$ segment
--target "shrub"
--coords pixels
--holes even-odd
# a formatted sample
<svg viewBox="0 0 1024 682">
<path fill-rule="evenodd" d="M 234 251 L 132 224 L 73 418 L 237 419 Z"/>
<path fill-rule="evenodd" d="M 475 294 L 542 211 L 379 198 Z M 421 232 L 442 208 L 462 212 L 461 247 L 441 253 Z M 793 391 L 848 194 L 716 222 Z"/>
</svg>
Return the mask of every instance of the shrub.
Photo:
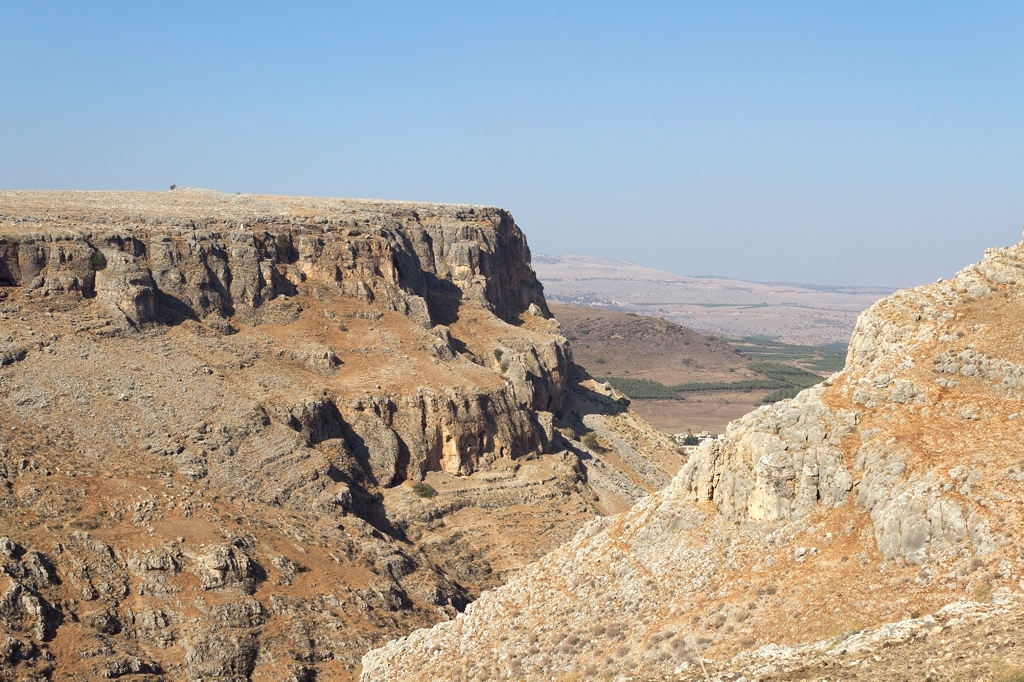
<svg viewBox="0 0 1024 682">
<path fill-rule="evenodd" d="M 596 359 L 595 357 L 595 362 L 599 364 L 604 364 L 607 362 L 605 358 L 601 357 L 597 357 Z"/>
<path fill-rule="evenodd" d="M 692 446 L 700 444 L 699 438 L 695 435 L 690 434 L 683 438 L 683 445 Z"/>
<path fill-rule="evenodd" d="M 991 584 L 987 582 L 984 582 L 977 585 L 974 590 L 973 594 L 975 602 L 983 603 L 987 603 L 991 601 L 992 593 L 992 588 Z"/>
<path fill-rule="evenodd" d="M 413 491 L 418 497 L 425 498 L 432 498 L 438 494 L 436 490 L 430 485 L 425 482 L 416 482 L 411 485 Z"/>
<path fill-rule="evenodd" d="M 297 259 L 298 255 L 296 250 L 293 244 L 291 235 L 287 233 L 282 233 L 277 235 L 275 242 L 278 250 L 279 257 L 283 262 L 292 263 Z"/>
<path fill-rule="evenodd" d="M 93 271 L 99 271 L 105 269 L 107 266 L 107 260 L 102 252 L 97 250 L 92 253 L 90 260 Z"/>
<path fill-rule="evenodd" d="M 503 354 L 503 350 L 499 348 L 495 348 L 493 352 L 495 359 L 500 362 L 502 358 Z"/>
<path fill-rule="evenodd" d="M 586 433 L 582 436 L 581 441 L 587 448 L 592 450 L 596 449 L 600 449 L 600 442 L 596 434 L 592 431 Z"/>
</svg>

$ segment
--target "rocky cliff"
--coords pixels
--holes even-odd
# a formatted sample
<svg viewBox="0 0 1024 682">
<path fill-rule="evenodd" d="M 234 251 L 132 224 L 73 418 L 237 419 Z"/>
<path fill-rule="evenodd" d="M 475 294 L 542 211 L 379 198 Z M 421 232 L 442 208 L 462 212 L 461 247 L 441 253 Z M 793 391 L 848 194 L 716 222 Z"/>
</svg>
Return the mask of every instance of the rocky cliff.
<svg viewBox="0 0 1024 682">
<path fill-rule="evenodd" d="M 707 679 L 710 670 L 719 679 L 806 679 L 781 670 L 780 659 L 831 652 L 834 667 L 845 667 L 841 654 L 875 650 L 894 640 L 923 642 L 901 673 L 915 679 L 945 679 L 952 649 L 928 659 L 920 651 L 937 649 L 944 626 L 996 599 L 1005 615 L 1020 609 L 1012 594 L 1024 588 L 1024 465 L 1020 416 L 1024 405 L 1024 244 L 992 251 L 950 280 L 899 292 L 877 303 L 858 319 L 845 369 L 794 399 L 758 409 L 731 424 L 723 440 L 705 443 L 666 488 L 618 517 L 599 520 L 501 588 L 485 594 L 460 617 L 390 644 L 365 656 L 363 681 L 410 679 Z M 1024 657 L 997 638 L 989 664 L 1022 665 Z M 862 628 L 903 619 L 884 636 L 852 640 Z M 970 649 L 971 627 L 945 634 Z M 979 602 L 982 606 L 937 608 L 959 600 Z M 872 657 L 858 658 L 868 680 Z M 816 640 L 820 643 L 800 649 L 778 648 Z M 820 661 L 806 669 L 820 672 L 830 664 Z"/>
<path fill-rule="evenodd" d="M 622 405 L 626 400 L 573 366 L 569 347 L 549 314 L 522 234 L 506 211 L 484 207 L 218 194 L 199 189 L 157 193 L 0 192 L 0 667 L 0 679 L 124 677 L 131 679 L 277 680 L 352 679 L 363 652 L 391 638 L 454 616 L 484 589 L 497 586 L 602 513 L 623 509 L 668 481 L 681 462 L 674 448 Z"/>
</svg>

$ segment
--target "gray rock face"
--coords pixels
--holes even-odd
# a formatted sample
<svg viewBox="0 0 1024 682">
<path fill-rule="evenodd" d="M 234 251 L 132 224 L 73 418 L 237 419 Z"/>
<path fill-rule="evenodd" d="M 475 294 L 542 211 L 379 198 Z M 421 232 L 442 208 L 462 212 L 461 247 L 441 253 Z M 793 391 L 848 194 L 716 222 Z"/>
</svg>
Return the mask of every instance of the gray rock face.
<svg viewBox="0 0 1024 682">
<path fill-rule="evenodd" d="M 50 640 L 60 622 L 60 614 L 40 593 L 41 589 L 52 586 L 57 579 L 47 558 L 35 551 L 25 555 L 24 550 L 5 537 L 0 539 L 0 551 L 5 555 L 6 561 L 0 573 L 0 621 L 12 630 L 28 634 L 37 641 Z"/>
<path fill-rule="evenodd" d="M 549 317 L 541 286 L 530 267 L 530 253 L 523 235 L 507 211 L 495 208 L 337 201 L 331 218 L 296 217 L 288 206 L 265 203 L 259 210 L 237 205 L 232 216 L 212 216 L 208 219 L 183 218 L 172 213 L 139 226 L 116 202 L 103 218 L 84 215 L 75 229 L 63 233 L 23 231 L 0 240 L 0 284 L 25 287 L 41 294 L 73 292 L 102 299 L 136 325 L 189 317 L 236 316 L 248 322 L 257 321 L 264 302 L 292 293 L 300 282 L 316 283 L 367 303 L 373 302 L 408 315 L 427 328 L 448 318 L 451 306 L 464 298 L 482 304 L 507 321 L 514 321 L 533 306 L 542 316 Z M 102 254 L 106 266 L 97 271 L 92 260 L 94 254 Z"/>
<path fill-rule="evenodd" d="M 201 581 L 204 589 L 229 588 L 237 589 L 246 594 L 254 593 L 257 583 L 257 578 L 253 563 L 246 554 L 231 546 L 218 546 L 195 558 L 190 568 Z"/>
<path fill-rule="evenodd" d="M 853 487 L 853 479 L 840 446 L 843 439 L 854 432 L 858 415 L 847 411 L 833 412 L 820 402 L 821 386 L 801 393 L 796 399 L 761 408 L 728 426 L 725 441 L 708 441 L 688 463 L 680 474 L 695 501 L 711 500 L 725 517 L 736 520 L 771 521 L 803 516 L 820 504 L 835 507 L 844 505 Z"/>
</svg>

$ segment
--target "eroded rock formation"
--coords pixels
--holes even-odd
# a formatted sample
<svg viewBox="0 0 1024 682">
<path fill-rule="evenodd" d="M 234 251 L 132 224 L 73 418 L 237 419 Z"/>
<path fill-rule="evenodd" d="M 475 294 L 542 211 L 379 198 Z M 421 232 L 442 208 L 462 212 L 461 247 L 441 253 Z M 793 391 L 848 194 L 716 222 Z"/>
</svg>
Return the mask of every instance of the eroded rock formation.
<svg viewBox="0 0 1024 682">
<path fill-rule="evenodd" d="M 682 461 L 668 442 L 627 411 L 614 393 L 578 372 L 530 267 L 525 239 L 506 211 L 481 207 L 228 195 L 197 190 L 164 193 L 0 192 L 0 624 L 0 679 L 122 677 L 225 680 L 352 679 L 362 653 L 390 638 L 454 616 L 484 589 L 500 584 L 601 513 L 623 509 L 666 482 Z M 605 434 L 588 448 L 581 436 L 592 429 Z"/>
<path fill-rule="evenodd" d="M 959 599 L 1018 604 L 1010 595 L 1024 589 L 1024 463 L 1021 450 L 1024 360 L 1020 323 L 1024 316 L 1024 245 L 987 251 L 981 263 L 968 267 L 951 280 L 897 292 L 860 316 L 844 370 L 793 399 L 759 409 L 732 423 L 723 440 L 704 443 L 668 486 L 615 519 L 602 519 L 497 590 L 486 593 L 459 618 L 412 634 L 364 656 L 363 681 L 435 679 L 456 668 L 465 680 L 537 680 L 576 676 L 613 679 L 707 679 L 706 668 L 763 675 L 779 671 L 767 665 L 781 646 L 820 640 L 823 652 L 865 627 L 907 618 L 906 637 L 928 639 L 949 617 L 947 609 L 921 622 L 919 616 Z M 906 673 L 925 679 L 935 659 Z"/>
</svg>

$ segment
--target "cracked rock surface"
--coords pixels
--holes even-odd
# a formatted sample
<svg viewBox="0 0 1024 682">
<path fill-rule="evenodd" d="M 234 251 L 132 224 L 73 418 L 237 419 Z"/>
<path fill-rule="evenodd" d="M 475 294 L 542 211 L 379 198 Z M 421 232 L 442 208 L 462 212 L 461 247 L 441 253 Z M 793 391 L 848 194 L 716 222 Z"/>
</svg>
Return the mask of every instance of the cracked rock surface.
<svg viewBox="0 0 1024 682">
<path fill-rule="evenodd" d="M 484 590 L 503 583 L 597 517 L 624 509 L 664 484 L 682 463 L 671 443 L 626 409 L 615 394 L 577 369 L 530 266 L 525 238 L 506 211 L 487 207 L 237 195 L 189 189 L 157 193 L 75 192 L 0 192 L 0 679 L 355 680 L 363 653 L 413 629 L 453 618 Z M 585 446 L 582 436 L 600 428 L 600 447 Z"/>
<path fill-rule="evenodd" d="M 1015 646 L 1024 582 L 1024 450 L 1022 446 L 1024 328 L 1024 244 L 987 251 L 983 260 L 946 281 L 897 292 L 860 315 L 844 370 L 794 398 L 761 408 L 731 423 L 723 440 L 704 442 L 667 487 L 617 517 L 595 520 L 568 543 L 480 598 L 458 618 L 409 635 L 364 656 L 363 681 L 445 679 L 486 680 L 598 679 L 637 680 L 958 679 L 960 673 L 992 680 L 998 669 L 1019 670 L 1024 661 Z M 979 630 L 988 638 L 974 665 L 960 664 Z M 905 646 L 906 658 L 873 652 L 888 645 Z M 982 614 L 953 623 L 956 610 Z M 968 627 L 992 616 L 995 626 Z M 866 628 L 870 634 L 838 646 Z M 935 635 L 956 624 L 945 637 Z"/>
</svg>

